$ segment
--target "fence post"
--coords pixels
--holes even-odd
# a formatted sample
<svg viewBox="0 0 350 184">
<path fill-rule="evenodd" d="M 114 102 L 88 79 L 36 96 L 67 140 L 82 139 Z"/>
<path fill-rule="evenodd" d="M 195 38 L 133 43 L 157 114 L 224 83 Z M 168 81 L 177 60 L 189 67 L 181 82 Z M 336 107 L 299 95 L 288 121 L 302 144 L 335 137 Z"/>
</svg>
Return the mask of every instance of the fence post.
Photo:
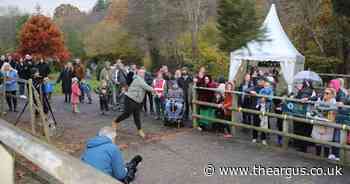
<svg viewBox="0 0 350 184">
<path fill-rule="evenodd" d="M 197 99 L 197 93 L 196 84 L 195 82 L 192 88 L 193 100 L 192 104 L 193 106 L 193 114 L 199 115 L 197 114 L 199 114 L 198 111 L 198 105 L 195 103 L 194 103 Z M 193 117 L 193 128 L 197 128 L 198 126 L 198 121 L 196 117 Z"/>
<path fill-rule="evenodd" d="M 30 115 L 30 119 L 32 131 L 33 136 L 34 135 L 36 134 L 35 117 L 35 108 L 33 108 L 34 103 L 33 102 L 33 97 L 34 99 L 33 92 L 32 83 L 32 79 L 29 79 L 27 84 L 28 92 L 28 104 Z"/>
<path fill-rule="evenodd" d="M 49 124 L 47 120 L 47 117 L 43 110 L 42 99 L 40 96 L 40 93 L 36 91 L 34 87 L 33 84 L 30 84 L 33 89 L 32 92 L 33 92 L 36 103 L 37 109 L 36 109 L 39 113 L 41 120 L 44 131 L 44 134 L 46 138 L 49 143 L 51 142 L 50 135 L 50 131 Z"/>
<path fill-rule="evenodd" d="M 340 144 L 343 146 L 347 145 L 347 135 L 348 133 L 346 129 L 345 130 L 346 125 L 345 124 L 341 130 L 340 140 Z M 347 161 L 346 160 L 346 150 L 345 148 L 341 148 L 340 151 L 340 163 L 343 165 L 345 165 Z"/>
<path fill-rule="evenodd" d="M 5 184 L 14 184 L 14 163 L 15 165 L 14 156 L 1 142 L 0 144 L 0 156 L 1 160 L 0 169 L 1 176 L 0 179 L 0 183 Z"/>
<path fill-rule="evenodd" d="M 237 105 L 236 101 L 237 103 L 238 101 L 239 95 L 231 94 L 236 97 L 232 98 L 232 109 L 236 109 L 238 105 Z M 234 123 L 238 122 L 237 117 L 235 115 L 235 111 L 232 110 L 231 113 L 231 122 Z M 231 127 L 231 133 L 234 137 L 236 134 L 236 128 L 233 124 Z M 234 98 L 237 97 L 238 97 L 238 98 Z"/>
<path fill-rule="evenodd" d="M 1 93 L 2 93 L 1 98 L 1 116 L 4 116 L 6 113 L 5 107 L 6 91 L 6 86 L 5 82 L 6 84 L 6 80 L 7 79 L 3 78 L 3 85 L 2 85 L 3 87 Z"/>
<path fill-rule="evenodd" d="M 289 132 L 289 124 L 293 121 L 287 120 L 285 117 L 283 120 L 283 145 L 282 144 L 283 149 L 287 150 L 288 149 L 289 139 L 289 138 L 284 135 L 287 135 Z M 284 117 L 288 116 L 286 115 L 288 114 L 284 114 Z"/>
</svg>

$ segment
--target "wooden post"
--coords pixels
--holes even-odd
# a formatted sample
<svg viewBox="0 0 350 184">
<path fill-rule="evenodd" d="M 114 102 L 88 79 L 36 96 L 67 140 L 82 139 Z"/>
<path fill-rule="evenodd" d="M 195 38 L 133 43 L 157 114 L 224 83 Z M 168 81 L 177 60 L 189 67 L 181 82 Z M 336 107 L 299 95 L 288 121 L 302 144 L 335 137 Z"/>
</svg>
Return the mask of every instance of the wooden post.
<svg viewBox="0 0 350 184">
<path fill-rule="evenodd" d="M 239 95 L 230 94 L 234 96 L 232 99 L 232 108 L 233 110 L 236 106 L 236 109 L 238 105 L 238 101 Z M 231 122 L 234 123 L 238 122 L 238 119 L 236 115 L 235 117 L 235 114 L 236 112 L 232 110 L 231 111 Z M 231 132 L 232 136 L 235 136 L 236 134 L 236 127 L 232 125 L 231 128 Z"/>
<path fill-rule="evenodd" d="M 47 119 L 46 115 L 43 110 L 42 99 L 41 101 L 40 92 L 39 94 L 36 90 L 32 90 L 33 92 L 36 103 L 37 109 L 39 113 L 44 130 L 44 134 L 46 138 L 49 143 L 51 142 L 50 135 L 49 125 Z M 34 86 L 31 84 L 30 83 L 32 89 L 34 89 Z"/>
<path fill-rule="evenodd" d="M 5 85 L 6 81 L 4 77 L 3 82 L 3 87 L 1 93 L 2 93 L 1 98 L 1 116 L 4 116 L 6 114 L 5 105 L 6 105 L 5 103 L 6 99 L 5 101 L 6 97 L 6 83 Z"/>
<path fill-rule="evenodd" d="M 5 184 L 14 184 L 14 168 L 15 160 L 13 155 L 1 142 L 0 145 L 0 156 L 1 160 L 0 169 L 1 176 L 0 179 L 0 183 Z"/>
<path fill-rule="evenodd" d="M 36 128 L 35 124 L 36 126 L 35 119 L 35 108 L 33 108 L 34 104 L 33 99 L 34 98 L 33 93 L 32 83 L 32 79 L 29 79 L 27 84 L 26 87 L 27 89 L 28 87 L 28 104 L 30 116 L 30 120 L 31 124 L 32 132 L 33 135 L 36 135 Z"/>
<path fill-rule="evenodd" d="M 192 88 L 193 100 L 192 98 L 193 102 L 195 102 L 197 99 L 197 92 L 196 85 L 195 82 Z M 199 115 L 197 114 L 199 114 L 198 111 L 198 105 L 195 103 L 191 103 L 193 104 L 193 114 Z M 193 119 L 193 128 L 197 128 L 198 126 L 198 121 L 196 117 L 191 118 Z"/>
<path fill-rule="evenodd" d="M 348 132 L 347 132 L 344 127 L 342 130 L 341 128 L 340 143 L 342 146 L 346 146 L 347 144 L 347 136 Z M 343 166 L 344 165 L 347 163 L 346 158 L 346 150 L 345 148 L 341 148 L 340 151 L 340 162 Z"/>
<path fill-rule="evenodd" d="M 283 131 L 284 135 L 290 134 L 289 133 L 289 124 L 293 122 L 289 120 L 288 121 L 285 117 L 283 120 Z M 288 149 L 289 139 L 288 137 L 284 136 L 283 137 L 283 146 L 282 144 L 283 149 L 287 150 Z M 287 115 L 285 114 L 284 114 L 285 116 Z"/>
</svg>

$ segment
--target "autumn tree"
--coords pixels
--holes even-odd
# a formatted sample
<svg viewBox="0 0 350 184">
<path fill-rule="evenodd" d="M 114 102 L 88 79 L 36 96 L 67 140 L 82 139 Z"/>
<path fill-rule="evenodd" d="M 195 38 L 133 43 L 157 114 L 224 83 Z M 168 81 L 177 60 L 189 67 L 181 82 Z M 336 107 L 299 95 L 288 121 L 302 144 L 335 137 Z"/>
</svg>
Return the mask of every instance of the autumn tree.
<svg viewBox="0 0 350 184">
<path fill-rule="evenodd" d="M 27 54 L 31 54 L 37 57 L 50 58 L 59 59 L 60 61 L 64 61 L 69 60 L 70 54 L 64 45 L 63 37 L 59 29 L 53 22 L 50 18 L 42 15 L 37 15 L 31 17 L 25 24 L 20 34 L 20 44 L 19 51 L 22 55 Z"/>
</svg>

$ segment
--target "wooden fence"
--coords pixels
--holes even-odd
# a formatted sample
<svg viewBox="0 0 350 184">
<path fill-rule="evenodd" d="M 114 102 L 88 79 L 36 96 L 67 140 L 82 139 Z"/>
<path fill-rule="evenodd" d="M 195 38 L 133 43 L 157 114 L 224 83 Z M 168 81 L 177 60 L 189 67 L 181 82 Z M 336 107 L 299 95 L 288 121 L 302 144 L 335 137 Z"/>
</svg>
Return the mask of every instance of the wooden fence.
<svg viewBox="0 0 350 184">
<path fill-rule="evenodd" d="M 199 110 L 200 106 L 205 107 L 219 108 L 218 104 L 211 103 L 200 101 L 198 99 L 198 95 L 197 90 L 208 90 L 217 92 L 221 92 L 214 88 L 204 88 L 193 86 L 193 126 L 196 127 L 198 126 L 198 119 L 203 119 L 218 123 L 228 124 L 232 127 L 234 133 L 236 127 L 241 127 L 262 132 L 278 135 L 283 137 L 283 142 L 282 149 L 288 149 L 289 145 L 289 140 L 290 138 L 309 142 L 322 145 L 334 147 L 340 149 L 340 159 L 339 163 L 343 165 L 348 164 L 346 157 L 347 153 L 347 150 L 350 150 L 350 146 L 347 143 L 347 139 L 348 131 L 350 131 L 350 127 L 344 124 L 343 125 L 332 122 L 328 122 L 309 119 L 292 116 L 285 114 L 278 114 L 270 112 L 263 112 L 255 110 L 243 108 L 237 106 L 237 100 L 239 95 L 251 95 L 237 91 L 230 91 L 234 96 L 233 100 L 232 113 L 232 117 L 231 121 L 200 115 Z M 319 125 L 340 130 L 340 142 L 330 142 L 316 139 L 299 135 L 297 135 L 290 131 L 289 127 L 299 122 L 315 125 Z M 243 112 L 276 118 L 283 119 L 283 129 L 282 131 L 263 128 L 251 125 L 244 124 L 239 122 L 236 113 L 239 112 Z M 259 95 L 255 95 L 258 97 L 266 97 L 272 99 L 286 100 L 301 103 L 308 103 L 312 104 L 316 102 L 304 101 L 296 99 L 284 97 L 271 96 Z M 341 107 L 349 108 L 350 106 L 340 105 L 338 106 Z M 321 157 L 324 155 L 324 149 L 322 149 Z"/>
</svg>

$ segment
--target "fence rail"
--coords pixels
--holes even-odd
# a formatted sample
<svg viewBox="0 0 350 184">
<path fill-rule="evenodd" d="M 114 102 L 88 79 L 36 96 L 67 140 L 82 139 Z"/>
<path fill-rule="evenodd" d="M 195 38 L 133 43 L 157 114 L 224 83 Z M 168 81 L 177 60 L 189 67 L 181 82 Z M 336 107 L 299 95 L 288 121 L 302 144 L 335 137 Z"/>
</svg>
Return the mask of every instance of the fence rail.
<svg viewBox="0 0 350 184">
<path fill-rule="evenodd" d="M 15 154 L 19 154 L 23 156 L 27 159 L 32 162 L 62 183 L 67 184 L 95 184 L 99 183 L 108 184 L 122 184 L 111 177 L 106 175 L 87 165 L 75 158 L 63 152 L 58 150 L 52 146 L 47 144 L 10 124 L 4 120 L 0 119 L 0 154 L 2 161 L 0 168 L 1 177 L 0 179 L 0 183 L 13 184 L 14 182 L 14 166 Z"/>
<path fill-rule="evenodd" d="M 347 150 L 350 150 L 350 146 L 347 143 L 347 136 L 349 130 L 350 132 L 350 127 L 346 125 L 340 125 L 335 123 L 329 122 L 320 121 L 292 116 L 285 114 L 278 114 L 270 112 L 262 112 L 255 110 L 243 108 L 238 108 L 235 102 L 233 102 L 232 111 L 232 117 L 231 121 L 214 118 L 200 115 L 199 112 L 199 107 L 202 106 L 206 107 L 219 108 L 218 104 L 210 103 L 197 100 L 197 90 L 206 90 L 219 92 L 219 90 L 211 88 L 205 88 L 193 86 L 193 119 L 193 126 L 196 127 L 198 126 L 198 119 L 203 119 L 219 123 L 228 124 L 232 126 L 233 128 L 237 127 L 241 127 L 250 129 L 262 132 L 275 134 L 283 137 L 283 148 L 287 149 L 289 145 L 289 138 L 310 142 L 317 144 L 340 148 L 340 161 L 339 163 L 343 165 L 348 164 L 346 158 Z M 301 122 L 310 124 L 323 126 L 340 130 L 340 143 L 335 142 L 331 142 L 320 140 L 314 139 L 314 138 L 297 135 L 289 131 L 289 127 L 293 125 L 294 122 L 299 123 Z M 239 123 L 234 116 L 235 116 L 235 112 L 243 112 L 277 118 L 283 119 L 283 131 L 268 129 L 265 128 Z M 258 97 L 265 97 L 275 99 L 285 100 L 297 102 L 301 103 L 305 103 L 305 101 L 290 98 L 273 96 L 255 95 Z M 229 93 L 240 95 L 244 94 L 251 95 L 251 94 L 244 93 L 236 91 L 229 91 Z M 233 100 L 237 99 L 238 98 L 233 98 Z M 313 103 L 312 101 L 307 103 Z M 323 150 L 322 153 L 323 156 Z"/>
</svg>

